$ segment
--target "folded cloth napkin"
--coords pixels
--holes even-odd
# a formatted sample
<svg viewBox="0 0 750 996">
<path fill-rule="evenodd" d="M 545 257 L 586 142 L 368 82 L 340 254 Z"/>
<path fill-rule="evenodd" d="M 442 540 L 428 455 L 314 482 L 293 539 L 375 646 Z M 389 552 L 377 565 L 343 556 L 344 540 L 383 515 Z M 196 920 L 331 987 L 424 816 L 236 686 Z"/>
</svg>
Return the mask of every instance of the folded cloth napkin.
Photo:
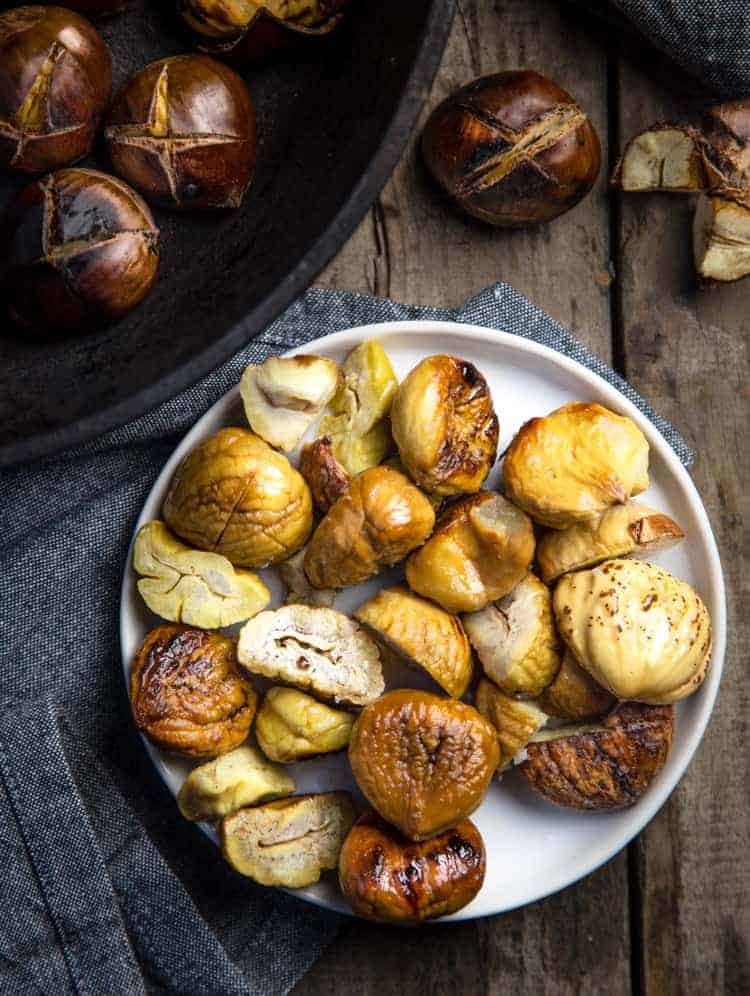
<svg viewBox="0 0 750 996">
<path fill-rule="evenodd" d="M 209 406 L 238 381 L 245 365 L 328 333 L 358 325 L 399 319 L 452 319 L 502 329 L 544 343 L 579 361 L 612 383 L 655 423 L 687 466 L 692 457 L 682 438 L 623 380 L 548 317 L 508 286 L 498 283 L 454 311 L 406 306 L 392 301 L 313 288 L 238 355 L 191 389 L 133 422 L 60 456 L 4 472 L 0 481 L 0 628 L 3 635 L 0 653 L 0 858 L 4 877 L 0 892 L 0 992 L 53 994 L 177 993 L 274 996 L 288 991 L 335 934 L 342 919 L 275 890 L 263 889 L 233 873 L 197 828 L 185 822 L 151 764 L 131 723 L 118 648 L 118 598 L 128 545 L 138 512 L 163 464 L 181 436 Z"/>
<path fill-rule="evenodd" d="M 705 89 L 707 97 L 712 94 L 726 99 L 750 96 L 750 4 L 745 0 L 597 0 L 572 0 L 576 6 L 584 7 L 610 29 L 610 35 L 615 41 L 632 40 L 650 43 Z M 625 50 L 636 55 L 636 48 L 632 44 Z M 659 73 L 665 79 L 667 74 Z"/>
</svg>

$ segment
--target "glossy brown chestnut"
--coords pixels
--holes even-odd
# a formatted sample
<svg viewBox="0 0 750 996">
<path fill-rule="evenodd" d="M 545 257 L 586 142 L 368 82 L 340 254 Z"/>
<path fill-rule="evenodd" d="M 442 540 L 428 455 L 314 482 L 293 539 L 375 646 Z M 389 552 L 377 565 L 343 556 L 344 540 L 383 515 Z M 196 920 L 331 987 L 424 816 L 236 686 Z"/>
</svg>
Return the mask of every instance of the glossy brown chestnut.
<svg viewBox="0 0 750 996">
<path fill-rule="evenodd" d="M 158 264 L 158 231 L 149 210 L 141 198 L 121 180 L 93 170 L 75 168 L 57 171 L 25 187 L 11 204 L 3 226 L 0 265 L 3 269 L 1 288 L 9 316 L 28 337 L 49 338 L 97 329 L 125 315 L 143 299 L 154 281 Z"/>
<path fill-rule="evenodd" d="M 328 37 L 339 25 L 349 0 L 178 0 L 178 11 L 184 21 L 198 37 L 197 44 L 201 50 L 236 64 L 261 61 L 276 52 L 305 46 Z"/>
<path fill-rule="evenodd" d="M 150 201 L 160 206 L 184 209 L 238 208 L 251 179 L 255 160 L 256 129 L 254 108 L 245 84 L 233 70 L 203 55 L 180 55 L 154 62 L 133 76 L 117 94 L 108 115 L 105 135 L 115 172 L 133 185 Z"/>
<path fill-rule="evenodd" d="M 457 826 L 423 842 L 411 842 L 370 810 L 359 818 L 345 840 L 339 858 L 339 882 L 344 896 L 357 914 L 372 920 L 410 925 L 452 913 L 466 906 L 477 894 L 483 883 L 486 863 L 484 843 L 476 826 L 470 820 L 463 820 Z"/>
<path fill-rule="evenodd" d="M 194 757 L 214 757 L 234 749 L 246 739 L 257 708 L 257 696 L 250 681 L 239 673 L 234 642 L 221 634 L 177 624 L 163 624 L 149 632 L 138 650 L 131 669 L 130 690 L 133 717 L 138 728 L 161 748 Z"/>
<path fill-rule="evenodd" d="M 88 154 L 92 146 L 97 126 L 111 91 L 111 65 L 108 49 L 96 30 L 82 17 L 70 10 L 54 6 L 25 6 L 0 13 L 0 167 L 13 172 L 42 173 L 73 162 Z"/>
<path fill-rule="evenodd" d="M 518 70 L 477 79 L 453 94 L 434 110 L 422 134 L 422 151 L 427 166 L 441 187 L 467 213 L 495 225 L 516 227 L 552 220 L 578 203 L 592 187 L 600 169 L 600 147 L 598 137 L 585 113 L 567 92 L 534 70 Z"/>
</svg>

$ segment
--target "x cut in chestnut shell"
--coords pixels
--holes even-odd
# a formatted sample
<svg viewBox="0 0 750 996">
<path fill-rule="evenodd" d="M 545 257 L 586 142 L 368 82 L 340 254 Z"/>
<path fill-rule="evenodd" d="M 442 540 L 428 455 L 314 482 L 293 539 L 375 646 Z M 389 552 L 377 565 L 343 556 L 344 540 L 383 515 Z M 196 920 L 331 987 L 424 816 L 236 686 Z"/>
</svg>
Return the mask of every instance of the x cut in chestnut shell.
<svg viewBox="0 0 750 996">
<path fill-rule="evenodd" d="M 233 64 L 243 64 L 263 61 L 274 53 L 297 49 L 327 39 L 343 21 L 343 10 L 350 0 L 315 0 L 307 6 L 314 8 L 319 16 L 304 23 L 302 18 L 283 17 L 273 12 L 274 7 L 280 7 L 280 3 L 269 0 L 262 4 L 246 0 L 221 0 L 217 3 L 210 0 L 178 0 L 178 12 L 183 20 L 194 33 L 196 45 L 201 51 Z"/>
<path fill-rule="evenodd" d="M 105 135 L 115 172 L 130 182 L 150 201 L 160 206 L 182 209 L 238 208 L 251 181 L 255 161 L 256 131 L 255 111 L 247 87 L 233 70 L 204 55 L 181 55 L 154 62 L 134 75 L 116 96 L 108 116 Z"/>
</svg>

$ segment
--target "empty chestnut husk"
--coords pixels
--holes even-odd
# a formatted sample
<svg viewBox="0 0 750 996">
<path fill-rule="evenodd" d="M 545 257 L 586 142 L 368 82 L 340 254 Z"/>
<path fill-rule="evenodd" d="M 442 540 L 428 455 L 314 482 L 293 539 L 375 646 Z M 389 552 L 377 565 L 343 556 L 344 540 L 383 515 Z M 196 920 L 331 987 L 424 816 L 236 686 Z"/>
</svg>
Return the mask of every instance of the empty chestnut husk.
<svg viewBox="0 0 750 996">
<path fill-rule="evenodd" d="M 601 156 L 598 137 L 589 119 L 570 94 L 534 70 L 507 71 L 476 80 L 454 93 L 436 108 L 428 120 L 421 139 L 424 162 L 440 186 L 466 213 L 495 225 L 517 227 L 548 221 L 569 210 L 590 191 L 599 173 Z"/>
<path fill-rule="evenodd" d="M 201 50 L 233 63 L 244 63 L 260 61 L 275 52 L 309 44 L 327 38 L 341 23 L 343 10 L 350 0 L 178 0 L 178 12 L 190 29 L 197 35 L 196 44 Z"/>
<path fill-rule="evenodd" d="M 54 339 L 67 334 L 96 330 L 124 316 L 144 298 L 154 281 L 158 263 L 158 231 L 146 203 L 121 180 L 93 170 L 73 168 L 57 171 L 25 187 L 11 203 L 2 228 L 2 294 L 9 316 L 28 338 Z"/>
<path fill-rule="evenodd" d="M 251 180 L 255 161 L 256 135 L 255 112 L 246 84 L 233 70 L 204 55 L 182 55 L 156 61 L 135 74 L 116 96 L 108 115 L 105 136 L 115 172 L 129 182 L 154 204 L 177 209 L 205 209 L 238 207 Z"/>
<path fill-rule="evenodd" d="M 70 10 L 54 6 L 26 6 L 8 10 L 0 15 L 0 167 L 15 172 L 42 173 L 76 161 L 89 153 L 99 121 L 111 91 L 111 64 L 108 49 L 99 34 L 84 18 Z"/>
</svg>

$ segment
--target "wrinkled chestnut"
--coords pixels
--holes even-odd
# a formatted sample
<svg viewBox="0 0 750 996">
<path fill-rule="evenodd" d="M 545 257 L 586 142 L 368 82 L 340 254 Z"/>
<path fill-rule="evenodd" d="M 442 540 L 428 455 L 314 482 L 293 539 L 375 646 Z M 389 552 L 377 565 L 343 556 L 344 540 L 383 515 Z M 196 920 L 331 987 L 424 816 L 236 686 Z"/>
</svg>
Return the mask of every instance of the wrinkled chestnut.
<svg viewBox="0 0 750 996">
<path fill-rule="evenodd" d="M 83 18 L 69 10 L 53 6 L 26 6 L 0 13 L 0 167 L 15 172 L 42 173 L 73 162 L 89 154 L 99 120 L 111 92 L 111 65 L 108 49 L 96 30 Z"/>
<path fill-rule="evenodd" d="M 199 37 L 198 48 L 234 63 L 259 61 L 276 51 L 298 47 L 326 37 L 341 23 L 343 9 L 350 0 L 178 0 L 178 11 L 185 22 Z"/>
<path fill-rule="evenodd" d="M 148 292 L 154 280 L 158 263 L 158 232 L 148 207 L 125 183 L 113 177 L 88 169 L 63 169 L 36 181 L 21 191 L 10 205 L 3 229 L 0 263 L 3 269 L 2 293 L 8 313 L 17 326 L 31 337 L 52 338 L 69 333 L 90 331 L 117 320 L 137 305 Z"/>
<path fill-rule="evenodd" d="M 339 882 L 344 896 L 357 914 L 372 920 L 408 924 L 414 924 L 458 911 L 474 899 L 483 883 L 486 861 L 483 839 L 472 821 L 462 820 L 457 826 L 423 842 L 411 842 L 373 812 L 368 812 L 359 818 L 344 842 L 339 858 Z"/>
<path fill-rule="evenodd" d="M 163 624 L 149 632 L 137 652 L 130 674 L 130 693 L 133 718 L 138 727 L 152 742 L 166 750 L 194 757 L 213 757 L 232 751 L 246 739 L 256 711 L 257 696 L 249 679 L 240 675 L 237 663 L 235 642 L 221 634 L 177 624 Z"/>
<path fill-rule="evenodd" d="M 570 95 L 553 82 L 533 70 L 519 70 L 481 78 L 460 89 L 435 109 L 424 129 L 421 146 L 426 164 L 441 187 L 469 214 L 498 226 L 522 226 L 551 220 L 576 205 L 592 188 L 600 169 L 600 144 L 590 120 Z"/>
<path fill-rule="evenodd" d="M 164 207 L 195 209 L 238 207 L 251 180 L 255 159 L 256 128 L 254 108 L 245 84 L 231 69 L 203 55 L 181 55 L 154 62 L 133 76 L 115 97 L 107 119 L 105 134 L 115 172 L 131 183 L 150 201 Z"/>
</svg>

